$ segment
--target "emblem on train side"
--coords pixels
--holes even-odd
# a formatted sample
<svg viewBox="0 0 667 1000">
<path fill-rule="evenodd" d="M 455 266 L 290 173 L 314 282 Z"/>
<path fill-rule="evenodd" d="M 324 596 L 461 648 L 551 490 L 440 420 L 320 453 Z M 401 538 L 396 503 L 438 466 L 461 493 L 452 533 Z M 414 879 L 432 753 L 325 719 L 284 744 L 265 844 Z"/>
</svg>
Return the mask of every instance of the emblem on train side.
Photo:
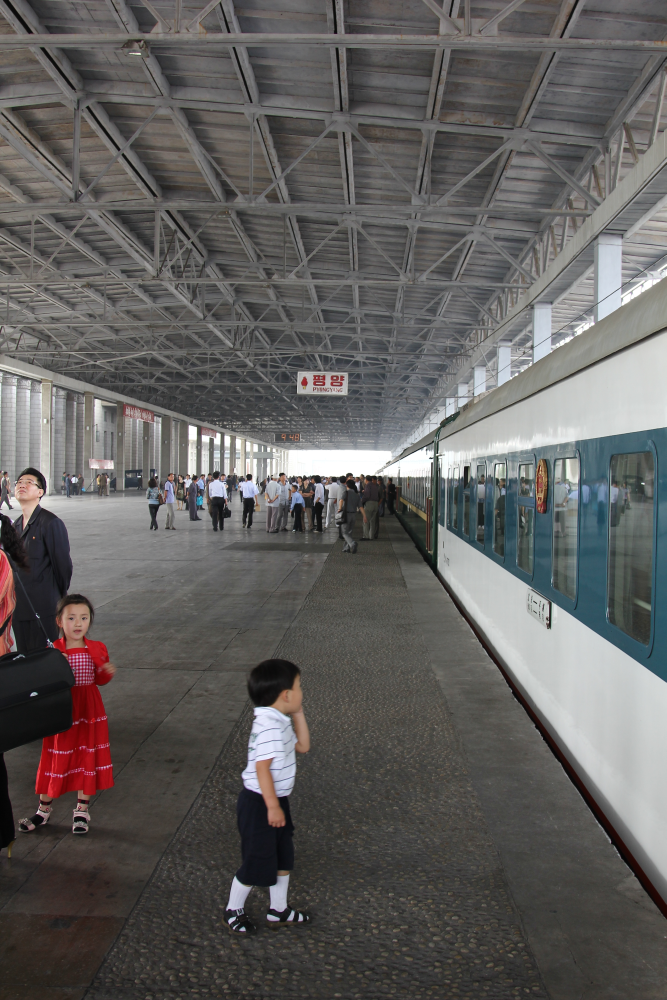
<svg viewBox="0 0 667 1000">
<path fill-rule="evenodd" d="M 546 460 L 543 458 L 539 460 L 536 475 L 536 509 L 538 513 L 542 514 L 546 513 L 547 507 L 548 481 L 548 466 Z"/>
</svg>

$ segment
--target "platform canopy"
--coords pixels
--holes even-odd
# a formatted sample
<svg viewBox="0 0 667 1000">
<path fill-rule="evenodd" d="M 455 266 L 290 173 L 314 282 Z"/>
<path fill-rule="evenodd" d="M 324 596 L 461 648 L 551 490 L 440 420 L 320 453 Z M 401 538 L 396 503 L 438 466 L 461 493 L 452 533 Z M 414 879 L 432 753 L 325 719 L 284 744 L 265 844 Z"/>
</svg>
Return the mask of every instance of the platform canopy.
<svg viewBox="0 0 667 1000">
<path fill-rule="evenodd" d="M 392 448 L 441 405 L 474 355 L 495 385 L 494 333 L 551 268 L 560 284 L 558 303 L 543 280 L 539 296 L 553 302 L 562 337 L 570 336 L 592 303 L 590 273 L 581 267 L 569 284 L 564 253 L 596 212 L 603 211 L 627 180 L 622 206 L 604 224 L 624 235 L 624 277 L 641 281 L 667 252 L 660 185 L 647 197 L 640 166 L 663 132 L 667 23 L 665 0 L 511 0 L 271 0 L 196 0 L 0 0 L 0 352 L 125 394 L 263 438 L 275 431 L 299 432 L 304 447 Z M 298 372 L 348 373 L 346 396 L 297 395 Z M 508 333 L 519 368 L 530 336 L 527 314 Z M 644 193 L 640 210 L 627 225 L 615 222 Z"/>
</svg>

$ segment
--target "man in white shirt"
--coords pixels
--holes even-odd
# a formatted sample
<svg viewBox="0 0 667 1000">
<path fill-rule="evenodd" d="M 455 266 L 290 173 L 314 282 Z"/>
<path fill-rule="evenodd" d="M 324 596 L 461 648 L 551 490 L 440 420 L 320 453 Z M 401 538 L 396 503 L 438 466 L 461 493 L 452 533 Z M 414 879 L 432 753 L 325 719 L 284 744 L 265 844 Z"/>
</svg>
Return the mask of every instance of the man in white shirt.
<svg viewBox="0 0 667 1000">
<path fill-rule="evenodd" d="M 174 483 L 175 475 L 173 472 L 168 475 L 164 485 L 164 491 L 166 514 L 165 530 L 176 530 L 174 524 L 175 496 Z"/>
<path fill-rule="evenodd" d="M 252 480 L 252 474 L 248 473 L 244 481 L 241 482 L 240 489 L 243 499 L 243 527 L 251 528 L 255 506 L 255 498 L 259 492 L 258 488 Z"/>
<path fill-rule="evenodd" d="M 280 494 L 280 488 L 273 475 L 266 483 L 265 492 L 265 497 L 267 504 L 266 532 L 275 532 L 279 514 Z"/>
<path fill-rule="evenodd" d="M 330 524 L 334 521 L 335 512 L 339 497 L 339 483 L 333 478 L 328 485 L 328 498 L 325 528 L 329 528 Z"/>
<path fill-rule="evenodd" d="M 279 505 L 276 523 L 274 529 L 277 532 L 282 530 L 287 531 L 287 523 L 291 500 L 291 491 L 285 473 L 280 473 L 278 484 L 279 492 Z"/>
<path fill-rule="evenodd" d="M 226 505 L 227 495 L 227 490 L 224 482 L 220 477 L 219 471 L 213 472 L 213 478 L 208 487 L 211 511 L 211 517 L 214 531 L 218 531 L 218 524 L 221 531 L 224 530 L 224 510 Z"/>
<path fill-rule="evenodd" d="M 320 476 L 314 476 L 315 485 L 313 503 L 313 509 L 316 525 L 315 530 L 321 533 L 323 529 L 322 524 L 322 514 L 324 507 L 325 490 Z"/>
</svg>

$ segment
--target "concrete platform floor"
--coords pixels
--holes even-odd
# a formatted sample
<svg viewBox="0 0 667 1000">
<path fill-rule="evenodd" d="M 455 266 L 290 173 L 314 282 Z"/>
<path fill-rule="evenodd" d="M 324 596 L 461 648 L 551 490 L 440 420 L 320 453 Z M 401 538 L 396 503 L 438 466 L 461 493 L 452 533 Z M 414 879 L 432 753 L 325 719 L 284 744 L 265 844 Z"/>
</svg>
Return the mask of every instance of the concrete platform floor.
<svg viewBox="0 0 667 1000">
<path fill-rule="evenodd" d="M 116 786 L 95 800 L 90 836 L 75 840 L 69 831 L 73 795 L 59 803 L 49 827 L 18 839 L 11 862 L 0 856 L 0 999 L 183 1000 L 202 996 L 413 997 L 667 998 L 667 923 L 627 869 L 462 618 L 397 523 L 384 518 L 380 542 L 361 544 L 357 556 L 342 555 L 334 534 L 267 536 L 261 514 L 250 533 L 241 529 L 239 500 L 222 536 L 177 511 L 177 532 L 150 532 L 144 499 L 129 497 L 48 499 L 69 526 L 75 569 L 72 587 L 90 595 L 99 610 L 94 635 L 106 642 L 120 672 L 103 693 L 109 717 Z M 250 942 L 229 937 L 219 921 L 239 852 L 233 813 L 249 725 L 245 685 L 247 668 L 277 650 L 302 664 L 314 749 L 301 763 L 294 801 L 297 855 L 292 898 L 312 910 L 315 923 L 301 934 L 262 932 Z M 38 744 L 6 754 L 16 816 L 32 812 Z M 265 897 L 255 890 L 249 908 L 261 921 Z"/>
</svg>

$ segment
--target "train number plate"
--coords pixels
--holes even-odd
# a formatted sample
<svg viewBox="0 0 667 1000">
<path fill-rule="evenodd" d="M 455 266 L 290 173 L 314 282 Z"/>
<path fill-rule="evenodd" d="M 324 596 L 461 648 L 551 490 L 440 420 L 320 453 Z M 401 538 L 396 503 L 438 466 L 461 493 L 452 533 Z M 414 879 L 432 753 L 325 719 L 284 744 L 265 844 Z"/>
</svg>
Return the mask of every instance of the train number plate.
<svg viewBox="0 0 667 1000">
<path fill-rule="evenodd" d="M 532 589 L 528 589 L 527 596 L 527 609 L 528 613 L 543 625 L 547 629 L 551 629 L 551 602 Z"/>
</svg>

